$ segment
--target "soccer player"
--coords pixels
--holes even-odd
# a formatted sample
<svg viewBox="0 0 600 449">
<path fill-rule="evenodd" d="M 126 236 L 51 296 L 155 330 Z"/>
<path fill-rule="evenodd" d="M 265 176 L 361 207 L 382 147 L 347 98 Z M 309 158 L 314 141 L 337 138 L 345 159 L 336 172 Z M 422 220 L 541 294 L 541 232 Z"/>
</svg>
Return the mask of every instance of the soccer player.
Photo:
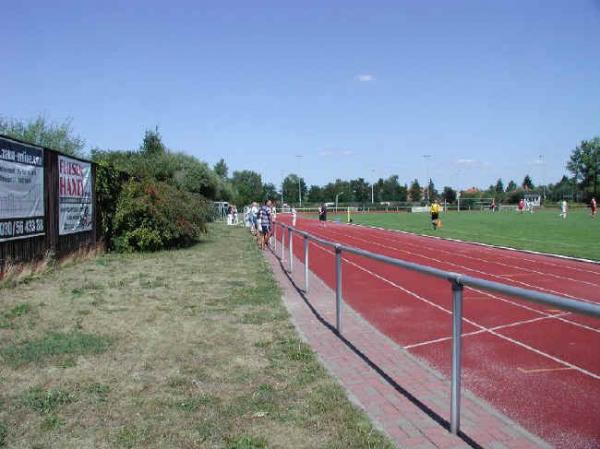
<svg viewBox="0 0 600 449">
<path fill-rule="evenodd" d="M 563 200 L 561 203 L 561 213 L 558 215 L 565 219 L 567 218 L 567 212 L 568 208 L 567 201 L 563 199 Z"/>
<path fill-rule="evenodd" d="M 430 208 L 431 214 L 431 220 L 434 231 L 435 229 L 436 231 L 440 223 L 439 216 L 440 211 L 441 207 L 437 201 L 434 201 L 431 206 Z"/>
<path fill-rule="evenodd" d="M 525 205 L 525 202 L 523 198 L 521 198 L 518 204 L 518 209 L 520 213 L 522 213 L 524 209 Z"/>
<path fill-rule="evenodd" d="M 595 197 L 593 197 L 590 203 L 591 210 L 591 214 L 592 218 L 595 218 L 597 211 L 597 203 Z"/>
</svg>

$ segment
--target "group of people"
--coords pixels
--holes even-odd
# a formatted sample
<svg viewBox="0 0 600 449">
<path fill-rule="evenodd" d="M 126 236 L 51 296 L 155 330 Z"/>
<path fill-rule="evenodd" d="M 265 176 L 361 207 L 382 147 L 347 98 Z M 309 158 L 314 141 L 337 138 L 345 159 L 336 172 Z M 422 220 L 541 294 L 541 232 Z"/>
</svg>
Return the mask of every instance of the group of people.
<svg viewBox="0 0 600 449">
<path fill-rule="evenodd" d="M 267 247 L 273 232 L 273 228 L 277 213 L 275 206 L 271 200 L 266 200 L 263 205 L 259 206 L 258 202 L 253 202 L 249 210 L 249 215 L 250 227 L 252 234 L 256 236 L 257 241 L 259 245 L 263 250 Z"/>
<path fill-rule="evenodd" d="M 560 207 L 561 211 L 559 215 L 561 217 L 564 219 L 568 218 L 567 217 L 568 209 L 568 204 L 567 202 L 564 198 L 560 203 Z M 596 199 L 593 197 L 590 202 L 589 206 L 591 210 L 591 217 L 594 218 L 596 217 L 598 208 Z"/>
<path fill-rule="evenodd" d="M 239 223 L 237 207 L 234 205 L 229 205 L 227 209 L 226 220 L 227 218 L 227 225 L 238 225 Z"/>
</svg>

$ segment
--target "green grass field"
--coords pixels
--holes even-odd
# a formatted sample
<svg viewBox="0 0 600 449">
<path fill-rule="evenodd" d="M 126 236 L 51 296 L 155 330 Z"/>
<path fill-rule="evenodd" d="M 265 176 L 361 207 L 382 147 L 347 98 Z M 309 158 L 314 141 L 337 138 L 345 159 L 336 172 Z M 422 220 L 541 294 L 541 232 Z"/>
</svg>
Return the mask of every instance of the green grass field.
<svg viewBox="0 0 600 449">
<path fill-rule="evenodd" d="M 214 224 L 203 241 L 188 249 L 139 254 L 109 254 L 78 262 L 66 262 L 44 273 L 0 284 L 0 448 L 31 449 L 145 448 L 250 449 L 283 448 L 392 448 L 391 442 L 373 427 L 365 414 L 351 404 L 339 383 L 328 375 L 309 346 L 298 337 L 281 300 L 281 293 L 264 258 L 245 229 Z"/>
<path fill-rule="evenodd" d="M 569 212 L 568 218 L 564 220 L 558 216 L 558 210 L 539 210 L 533 214 L 521 214 L 511 211 L 492 213 L 487 211 L 481 212 L 451 212 L 442 214 L 443 227 L 435 232 L 431 226 L 429 213 L 394 213 L 352 214 L 353 223 L 370 225 L 422 234 L 479 242 L 548 253 L 600 260 L 600 243 L 598 239 L 600 228 L 600 218 L 592 219 L 586 209 Z"/>
</svg>

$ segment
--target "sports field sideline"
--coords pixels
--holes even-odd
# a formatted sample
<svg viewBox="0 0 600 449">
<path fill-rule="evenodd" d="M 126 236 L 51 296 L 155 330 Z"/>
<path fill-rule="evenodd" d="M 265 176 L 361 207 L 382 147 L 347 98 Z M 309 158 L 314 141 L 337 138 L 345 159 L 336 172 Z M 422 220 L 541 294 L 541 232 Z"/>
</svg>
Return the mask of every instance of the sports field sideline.
<svg viewBox="0 0 600 449">
<path fill-rule="evenodd" d="M 600 430 L 598 426 L 600 387 L 600 321 L 542 307 L 511 298 L 466 288 L 463 329 L 463 385 L 532 432 L 559 448 L 578 448 L 597 447 L 600 442 Z M 318 237 L 405 260 L 508 284 L 600 303 L 599 283 L 600 265 L 540 255 L 511 251 L 384 230 L 330 223 L 323 227 L 315 220 L 298 218 L 297 227 Z M 448 283 L 353 255 L 345 255 L 343 261 L 343 295 L 345 301 L 384 334 L 446 375 L 450 373 L 451 300 Z M 311 270 L 332 288 L 335 284 L 334 255 L 330 248 L 310 243 Z M 556 226 L 587 219 L 588 228 L 597 224 L 582 213 L 580 217 L 571 216 Z M 361 216 L 361 218 L 388 220 L 399 219 L 396 214 Z M 303 258 L 303 246 L 299 236 L 293 246 L 296 257 Z M 428 216 L 421 214 L 404 214 L 400 219 L 417 217 L 427 223 Z M 530 220 L 537 216 L 517 216 L 509 214 L 506 220 Z M 446 230 L 458 215 L 448 214 Z M 551 221 L 551 213 L 538 216 Z M 289 217 L 281 216 L 286 223 Z"/>
<path fill-rule="evenodd" d="M 560 219 L 558 209 L 541 209 L 532 214 L 507 211 L 493 213 L 489 211 L 452 211 L 441 215 L 444 226 L 436 231 L 432 230 L 428 213 L 389 212 L 371 213 L 351 213 L 353 223 L 406 231 L 416 233 L 490 244 L 589 259 L 600 260 L 600 243 L 597 238 L 600 227 L 600 219 L 592 219 L 587 209 L 575 209 L 570 211 L 566 220 Z M 331 215 L 331 219 L 346 223 L 347 216 L 346 211 Z"/>
</svg>

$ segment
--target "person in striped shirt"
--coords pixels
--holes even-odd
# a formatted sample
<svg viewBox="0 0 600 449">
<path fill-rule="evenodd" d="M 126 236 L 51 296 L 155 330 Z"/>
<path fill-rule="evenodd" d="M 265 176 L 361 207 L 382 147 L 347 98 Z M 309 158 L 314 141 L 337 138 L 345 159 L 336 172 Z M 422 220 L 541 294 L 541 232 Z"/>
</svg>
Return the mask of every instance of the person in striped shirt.
<svg viewBox="0 0 600 449">
<path fill-rule="evenodd" d="M 259 212 L 260 224 L 260 230 L 262 238 L 261 241 L 261 249 L 264 250 L 268 243 L 271 233 L 272 223 L 272 219 L 271 210 L 272 204 L 271 200 L 266 200 L 264 205 L 261 208 Z"/>
</svg>

